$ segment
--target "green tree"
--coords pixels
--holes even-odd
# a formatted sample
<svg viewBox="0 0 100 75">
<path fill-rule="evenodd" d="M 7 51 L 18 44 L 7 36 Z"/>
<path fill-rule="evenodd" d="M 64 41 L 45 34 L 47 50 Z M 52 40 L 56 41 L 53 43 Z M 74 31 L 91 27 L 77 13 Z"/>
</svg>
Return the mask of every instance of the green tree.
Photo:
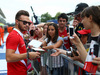
<svg viewBox="0 0 100 75">
<path fill-rule="evenodd" d="M 57 12 L 55 16 L 55 19 L 58 19 L 58 17 L 61 13 L 62 12 Z"/>
<path fill-rule="evenodd" d="M 47 22 L 48 19 L 49 21 L 52 17 L 48 12 L 41 15 L 41 22 Z"/>
</svg>

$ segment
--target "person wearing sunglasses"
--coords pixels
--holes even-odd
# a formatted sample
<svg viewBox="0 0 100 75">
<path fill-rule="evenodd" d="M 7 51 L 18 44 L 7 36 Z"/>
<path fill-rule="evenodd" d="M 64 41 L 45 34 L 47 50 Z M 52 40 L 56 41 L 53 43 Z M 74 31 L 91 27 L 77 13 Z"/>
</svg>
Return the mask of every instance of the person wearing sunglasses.
<svg viewBox="0 0 100 75">
<path fill-rule="evenodd" d="M 82 44 L 80 40 L 76 34 L 72 35 L 75 37 L 72 39 L 71 38 L 71 42 L 76 45 L 77 48 L 80 54 L 81 59 L 84 64 L 85 65 L 83 69 L 85 69 L 86 70 L 91 73 L 95 75 L 100 75 L 100 63 L 99 65 L 100 59 L 100 6 L 91 6 L 86 8 L 82 11 L 81 15 L 82 21 L 82 22 L 86 30 L 90 29 L 91 30 L 91 34 L 90 41 L 91 42 L 90 45 L 88 53 L 87 54 L 86 50 Z M 88 65 L 88 64 L 92 64 L 90 66 L 92 67 L 89 67 Z M 90 68 L 87 70 L 87 66 Z M 95 68 L 94 65 L 96 66 L 96 69 L 93 68 Z M 92 57 L 93 56 L 95 57 Z"/>
<path fill-rule="evenodd" d="M 25 21 L 23 20 L 19 20 L 19 19 L 17 20 L 23 22 L 24 25 L 28 24 L 29 25 L 32 23 L 30 22 Z"/>
<path fill-rule="evenodd" d="M 11 33 L 9 33 L 9 34 L 6 41 L 6 54 L 7 68 L 8 72 L 7 70 L 7 75 L 27 75 L 27 58 L 34 59 L 40 57 L 39 55 L 41 54 L 38 52 L 27 52 L 27 51 L 23 38 L 23 32 L 28 30 L 29 26 L 31 23 L 30 24 L 29 14 L 28 12 L 24 10 L 21 10 L 17 12 L 15 19 L 15 27 Z"/>
</svg>

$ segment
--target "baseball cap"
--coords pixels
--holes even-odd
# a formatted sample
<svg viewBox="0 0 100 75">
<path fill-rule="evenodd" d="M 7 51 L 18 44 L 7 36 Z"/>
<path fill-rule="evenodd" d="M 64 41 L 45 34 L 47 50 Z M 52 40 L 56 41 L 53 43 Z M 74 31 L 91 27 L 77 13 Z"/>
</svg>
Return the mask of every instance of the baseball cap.
<svg viewBox="0 0 100 75">
<path fill-rule="evenodd" d="M 80 3 L 76 5 L 76 8 L 74 13 L 72 14 L 76 15 L 83 11 L 84 8 L 88 7 L 88 4 L 84 3 Z"/>
<path fill-rule="evenodd" d="M 83 35 L 91 33 L 91 32 L 90 28 L 89 30 L 84 29 L 82 30 L 76 31 L 80 34 Z"/>
</svg>

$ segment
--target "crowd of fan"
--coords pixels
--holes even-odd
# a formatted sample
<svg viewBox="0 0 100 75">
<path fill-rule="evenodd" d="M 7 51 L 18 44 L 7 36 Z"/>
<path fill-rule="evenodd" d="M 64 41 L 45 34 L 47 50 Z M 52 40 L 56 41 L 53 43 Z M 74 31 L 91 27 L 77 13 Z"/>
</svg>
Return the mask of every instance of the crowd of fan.
<svg viewBox="0 0 100 75">
<path fill-rule="evenodd" d="M 67 51 L 71 51 L 71 49 L 75 50 L 75 52 L 73 51 L 70 57 L 71 59 L 79 61 L 83 63 L 87 62 L 85 61 L 88 56 L 90 52 L 90 48 L 89 47 L 92 40 L 97 40 L 96 38 L 99 36 L 100 32 L 100 6 L 90 6 L 89 8 L 88 4 L 84 3 L 80 3 L 79 5 L 78 3 L 76 10 L 75 8 L 75 12 L 72 13 L 74 16 L 73 24 L 75 33 L 73 35 L 74 38 L 71 38 L 70 40 L 69 31 L 69 25 L 67 25 L 68 23 L 68 18 L 66 14 L 65 13 L 61 13 L 58 17 L 58 24 L 52 23 L 54 22 L 43 23 L 36 25 L 32 22 L 31 23 L 28 29 L 28 30 L 23 32 L 24 36 L 23 35 L 26 46 L 26 48 L 29 47 L 28 44 L 30 41 L 34 39 L 39 41 L 43 43 L 42 44 L 39 48 L 41 48 L 45 50 L 46 51 L 42 54 L 40 59 L 36 60 L 42 67 L 39 68 L 43 69 L 41 70 L 41 75 L 46 75 L 43 70 L 45 68 L 46 68 L 47 73 L 50 73 L 52 70 L 52 75 L 63 75 L 63 67 L 65 67 L 67 73 L 68 66 L 68 62 L 67 59 L 63 59 L 60 55 L 59 57 L 60 54 L 65 54 L 67 57 L 68 55 Z M 93 58 L 95 59 L 91 62 L 98 64 L 99 65 L 100 59 L 97 57 L 98 58 Z M 81 73 L 81 75 L 88 73 L 88 72 L 83 70 Z M 57 52 L 52 52 L 52 49 L 55 49 L 56 51 Z M 50 60 L 52 64 L 53 65 L 49 65 Z M 45 62 L 43 61 L 46 56 L 46 60 Z M 98 65 L 98 71 L 100 68 Z M 98 51 L 98 56 L 100 55 Z M 52 59 L 49 58 L 52 56 Z M 34 47 L 34 45 L 30 47 Z M 47 54 L 47 56 L 44 55 Z M 30 58 L 30 53 L 29 56 Z M 57 62 L 56 60 L 57 58 Z"/>
</svg>

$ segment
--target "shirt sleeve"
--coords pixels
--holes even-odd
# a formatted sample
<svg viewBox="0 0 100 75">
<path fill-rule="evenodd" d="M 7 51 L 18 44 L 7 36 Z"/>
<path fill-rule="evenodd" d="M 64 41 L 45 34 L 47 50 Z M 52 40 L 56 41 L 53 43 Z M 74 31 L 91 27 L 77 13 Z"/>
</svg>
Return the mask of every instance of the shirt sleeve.
<svg viewBox="0 0 100 75">
<path fill-rule="evenodd" d="M 58 37 L 57 41 L 62 40 L 63 42 L 63 38 L 62 37 Z"/>
<path fill-rule="evenodd" d="M 16 50 L 18 45 L 19 40 L 18 36 L 12 35 L 8 36 L 8 37 L 6 41 L 6 49 L 11 49 Z"/>
</svg>

